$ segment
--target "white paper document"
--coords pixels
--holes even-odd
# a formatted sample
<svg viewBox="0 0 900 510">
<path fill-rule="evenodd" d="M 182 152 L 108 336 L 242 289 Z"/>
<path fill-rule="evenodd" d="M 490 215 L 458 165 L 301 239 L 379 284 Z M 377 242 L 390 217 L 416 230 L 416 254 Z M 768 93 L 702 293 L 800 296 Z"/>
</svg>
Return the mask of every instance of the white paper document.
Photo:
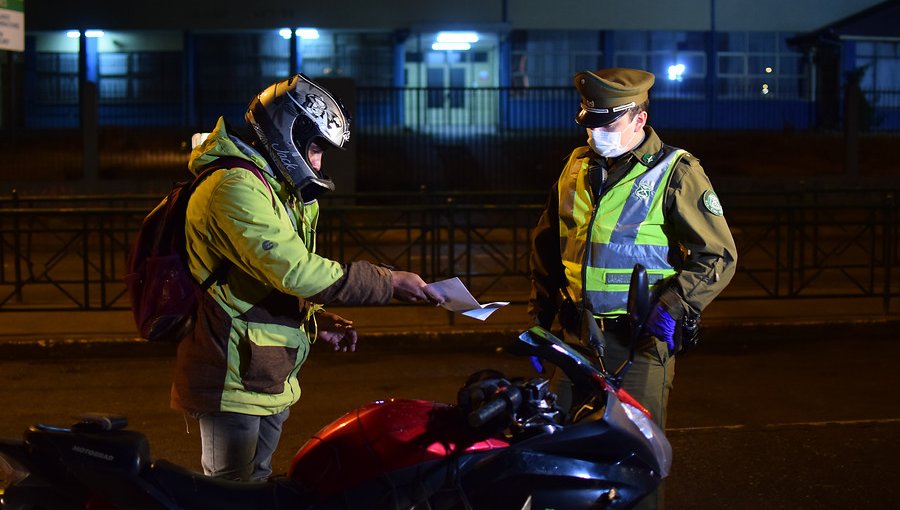
<svg viewBox="0 0 900 510">
<path fill-rule="evenodd" d="M 483 304 L 479 304 L 460 280 L 457 276 L 453 278 L 431 283 L 426 286 L 435 290 L 444 297 L 445 301 L 441 306 L 451 311 L 483 321 L 495 311 L 501 307 L 508 305 L 510 302 L 494 302 Z"/>
</svg>

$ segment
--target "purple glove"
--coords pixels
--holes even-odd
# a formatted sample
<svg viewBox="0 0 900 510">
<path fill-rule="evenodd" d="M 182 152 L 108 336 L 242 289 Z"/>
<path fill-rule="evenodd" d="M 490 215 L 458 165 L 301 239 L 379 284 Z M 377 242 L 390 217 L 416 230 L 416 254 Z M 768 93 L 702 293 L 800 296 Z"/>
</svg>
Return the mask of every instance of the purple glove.
<svg viewBox="0 0 900 510">
<path fill-rule="evenodd" d="M 645 331 L 649 334 L 661 340 L 665 341 L 670 352 L 675 349 L 674 340 L 673 336 L 675 331 L 676 322 L 667 311 L 663 308 L 661 304 L 657 304 L 655 308 L 650 313 L 646 321 L 645 327 Z"/>
</svg>

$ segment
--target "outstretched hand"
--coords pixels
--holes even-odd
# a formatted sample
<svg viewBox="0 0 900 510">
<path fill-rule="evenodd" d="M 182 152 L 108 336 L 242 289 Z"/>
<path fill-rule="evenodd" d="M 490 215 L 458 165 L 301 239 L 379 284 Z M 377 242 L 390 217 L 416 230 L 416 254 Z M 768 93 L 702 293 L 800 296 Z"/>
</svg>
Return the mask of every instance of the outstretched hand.
<svg viewBox="0 0 900 510">
<path fill-rule="evenodd" d="M 392 271 L 392 275 L 393 297 L 401 301 L 411 303 L 424 302 L 428 302 L 435 305 L 439 305 L 444 302 L 444 297 L 433 289 L 427 287 L 427 285 L 420 276 L 414 273 L 403 271 Z"/>
<path fill-rule="evenodd" d="M 355 352 L 358 336 L 357 332 L 352 326 L 352 321 L 347 320 L 335 314 L 323 311 L 316 314 L 317 334 L 317 338 L 333 346 L 335 351 L 346 352 Z"/>
</svg>

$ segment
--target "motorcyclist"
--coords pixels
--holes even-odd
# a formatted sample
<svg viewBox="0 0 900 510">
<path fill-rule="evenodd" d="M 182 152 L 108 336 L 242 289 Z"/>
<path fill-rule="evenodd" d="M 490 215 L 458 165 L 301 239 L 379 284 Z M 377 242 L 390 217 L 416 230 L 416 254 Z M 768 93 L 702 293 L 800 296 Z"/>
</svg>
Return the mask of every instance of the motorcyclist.
<svg viewBox="0 0 900 510">
<path fill-rule="evenodd" d="M 245 116 L 247 133 L 237 132 L 220 117 L 212 133 L 190 154 L 189 170 L 196 175 L 210 164 L 226 166 L 207 177 L 190 197 L 185 228 L 190 271 L 201 282 L 225 263 L 229 269 L 203 296 L 193 331 L 179 343 L 170 406 L 200 420 L 203 471 L 208 475 L 239 480 L 265 480 L 272 472 L 271 459 L 290 409 L 300 396 L 298 373 L 315 339 L 327 342 L 337 350 L 354 351 L 358 337 L 351 321 L 325 311 L 323 304 L 386 305 L 393 298 L 406 302 L 437 302 L 441 300 L 416 273 L 392 270 L 364 261 L 341 263 L 315 254 L 315 235 L 319 209 L 317 197 L 335 186 L 322 170 L 323 154 L 329 147 L 342 148 L 350 138 L 349 119 L 340 102 L 321 86 L 301 74 L 268 86 L 251 101 Z M 259 172 L 244 169 L 249 163 Z"/>
</svg>

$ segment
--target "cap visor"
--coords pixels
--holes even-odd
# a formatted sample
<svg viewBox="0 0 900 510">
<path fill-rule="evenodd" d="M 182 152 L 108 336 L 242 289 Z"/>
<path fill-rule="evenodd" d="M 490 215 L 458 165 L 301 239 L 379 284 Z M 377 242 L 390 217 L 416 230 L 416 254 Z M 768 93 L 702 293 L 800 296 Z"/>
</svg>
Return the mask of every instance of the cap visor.
<svg viewBox="0 0 900 510">
<path fill-rule="evenodd" d="M 592 112 L 582 109 L 576 117 L 577 124 L 586 128 L 594 128 L 606 126 L 612 123 L 625 114 L 628 110 L 623 110 L 618 112 L 606 113 L 600 113 Z"/>
</svg>

